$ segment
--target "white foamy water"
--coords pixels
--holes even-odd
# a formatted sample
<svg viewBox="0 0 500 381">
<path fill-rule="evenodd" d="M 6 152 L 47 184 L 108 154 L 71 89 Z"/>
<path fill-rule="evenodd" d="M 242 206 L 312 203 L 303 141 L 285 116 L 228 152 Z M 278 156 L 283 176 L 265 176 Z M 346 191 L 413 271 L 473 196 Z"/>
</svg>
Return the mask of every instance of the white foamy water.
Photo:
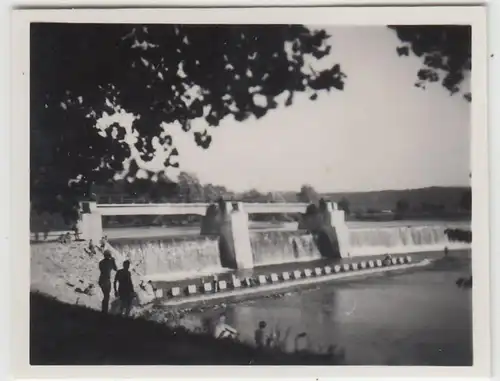
<svg viewBox="0 0 500 381">
<path fill-rule="evenodd" d="M 143 269 L 143 273 L 151 280 L 168 280 L 185 279 L 190 277 L 221 272 L 225 270 L 221 265 L 217 238 L 185 237 L 175 239 L 153 240 L 147 238 L 134 240 L 127 243 L 112 243 L 115 247 Z M 442 251 L 446 246 L 451 250 L 470 248 L 470 244 L 449 241 L 445 233 L 446 228 L 470 229 L 470 224 L 459 222 L 420 222 L 419 226 L 416 221 L 393 221 L 382 223 L 349 223 L 350 256 L 360 256 L 393 253 L 406 253 L 432 251 Z M 251 231 L 251 245 L 255 266 L 310 261 L 322 258 L 311 234 L 301 232 L 280 230 L 263 232 Z"/>
<path fill-rule="evenodd" d="M 169 279 L 182 279 L 197 274 L 209 272 L 219 272 L 222 270 L 217 239 L 180 239 L 165 241 L 140 241 L 123 244 L 113 244 L 116 248 L 135 261 L 142 260 L 146 277 L 157 277 L 161 274 L 168 274 Z"/>
<path fill-rule="evenodd" d="M 429 226 L 400 226 L 377 228 L 358 228 L 349 230 L 350 246 L 350 256 L 368 255 L 390 253 L 397 253 L 416 252 L 444 250 L 445 246 L 451 250 L 458 249 L 469 248 L 470 244 L 450 241 L 445 233 L 447 226 L 437 225 Z"/>
<path fill-rule="evenodd" d="M 312 235 L 304 234 L 295 234 L 290 232 L 276 231 L 272 232 L 253 233 L 251 236 L 251 245 L 253 254 L 254 264 L 257 266 L 295 262 L 311 261 L 322 257 L 314 242 Z"/>
</svg>

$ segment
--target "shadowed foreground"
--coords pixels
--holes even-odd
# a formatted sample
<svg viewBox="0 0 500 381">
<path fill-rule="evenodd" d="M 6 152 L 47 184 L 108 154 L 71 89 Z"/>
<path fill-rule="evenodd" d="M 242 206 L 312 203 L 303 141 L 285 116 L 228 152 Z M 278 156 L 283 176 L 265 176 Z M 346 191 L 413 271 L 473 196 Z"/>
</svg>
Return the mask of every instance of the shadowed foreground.
<svg viewBox="0 0 500 381">
<path fill-rule="evenodd" d="M 135 319 L 102 314 L 88 308 L 63 303 L 38 293 L 30 293 L 30 365 L 210 365 L 243 365 L 247 364 L 262 365 L 322 365 L 339 363 L 330 355 L 303 353 L 288 354 L 277 350 L 260 351 L 253 347 L 242 343 L 215 339 L 208 335 L 191 333 L 181 328 L 173 330 L 162 324 L 139 318 Z"/>
</svg>

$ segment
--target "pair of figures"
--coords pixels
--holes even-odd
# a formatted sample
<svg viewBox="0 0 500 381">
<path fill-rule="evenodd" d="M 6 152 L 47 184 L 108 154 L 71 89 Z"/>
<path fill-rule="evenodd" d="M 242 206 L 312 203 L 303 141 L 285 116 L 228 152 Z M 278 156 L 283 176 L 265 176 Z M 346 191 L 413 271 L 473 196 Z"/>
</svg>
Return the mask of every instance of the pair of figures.
<svg viewBox="0 0 500 381">
<path fill-rule="evenodd" d="M 116 264 L 116 263 L 109 250 L 104 250 L 104 258 L 99 263 L 100 276 L 99 277 L 99 285 L 103 293 L 102 308 L 102 312 L 107 313 L 109 308 L 109 300 L 112 288 L 111 275 L 111 271 L 116 271 L 113 287 L 116 296 L 119 297 L 121 310 L 120 313 L 127 316 L 130 314 L 132 303 L 135 293 L 130 271 L 129 272 L 130 262 L 129 260 L 124 261 L 122 269 L 118 270 Z"/>
</svg>

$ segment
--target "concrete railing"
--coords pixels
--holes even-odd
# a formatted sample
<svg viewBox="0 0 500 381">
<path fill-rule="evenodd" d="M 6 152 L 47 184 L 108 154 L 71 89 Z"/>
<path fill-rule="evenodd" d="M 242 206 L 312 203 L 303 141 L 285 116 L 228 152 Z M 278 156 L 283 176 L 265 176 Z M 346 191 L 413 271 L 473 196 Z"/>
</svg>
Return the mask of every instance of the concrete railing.
<svg viewBox="0 0 500 381">
<path fill-rule="evenodd" d="M 206 211 L 210 204 L 206 203 L 164 203 L 160 204 L 96 204 L 97 211 L 100 215 L 107 216 L 140 215 L 205 215 Z M 249 214 L 263 214 L 286 213 L 305 213 L 308 203 L 243 203 L 244 210 Z"/>
</svg>

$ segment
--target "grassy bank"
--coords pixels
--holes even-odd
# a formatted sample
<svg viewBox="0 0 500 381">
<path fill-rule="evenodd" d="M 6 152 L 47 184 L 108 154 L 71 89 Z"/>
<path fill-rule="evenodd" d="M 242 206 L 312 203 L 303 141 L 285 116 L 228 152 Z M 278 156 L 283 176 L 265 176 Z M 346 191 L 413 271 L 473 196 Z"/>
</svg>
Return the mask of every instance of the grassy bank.
<svg viewBox="0 0 500 381">
<path fill-rule="evenodd" d="M 338 360 L 327 354 L 301 353 L 288 354 L 277 350 L 260 351 L 249 345 L 233 341 L 217 340 L 206 334 L 197 334 L 189 332 L 182 328 L 173 329 L 162 324 L 139 318 L 134 319 L 102 314 L 94 310 L 61 302 L 38 293 L 30 293 L 30 364 L 35 365 L 248 365 L 326 365 L 339 364 Z"/>
</svg>

